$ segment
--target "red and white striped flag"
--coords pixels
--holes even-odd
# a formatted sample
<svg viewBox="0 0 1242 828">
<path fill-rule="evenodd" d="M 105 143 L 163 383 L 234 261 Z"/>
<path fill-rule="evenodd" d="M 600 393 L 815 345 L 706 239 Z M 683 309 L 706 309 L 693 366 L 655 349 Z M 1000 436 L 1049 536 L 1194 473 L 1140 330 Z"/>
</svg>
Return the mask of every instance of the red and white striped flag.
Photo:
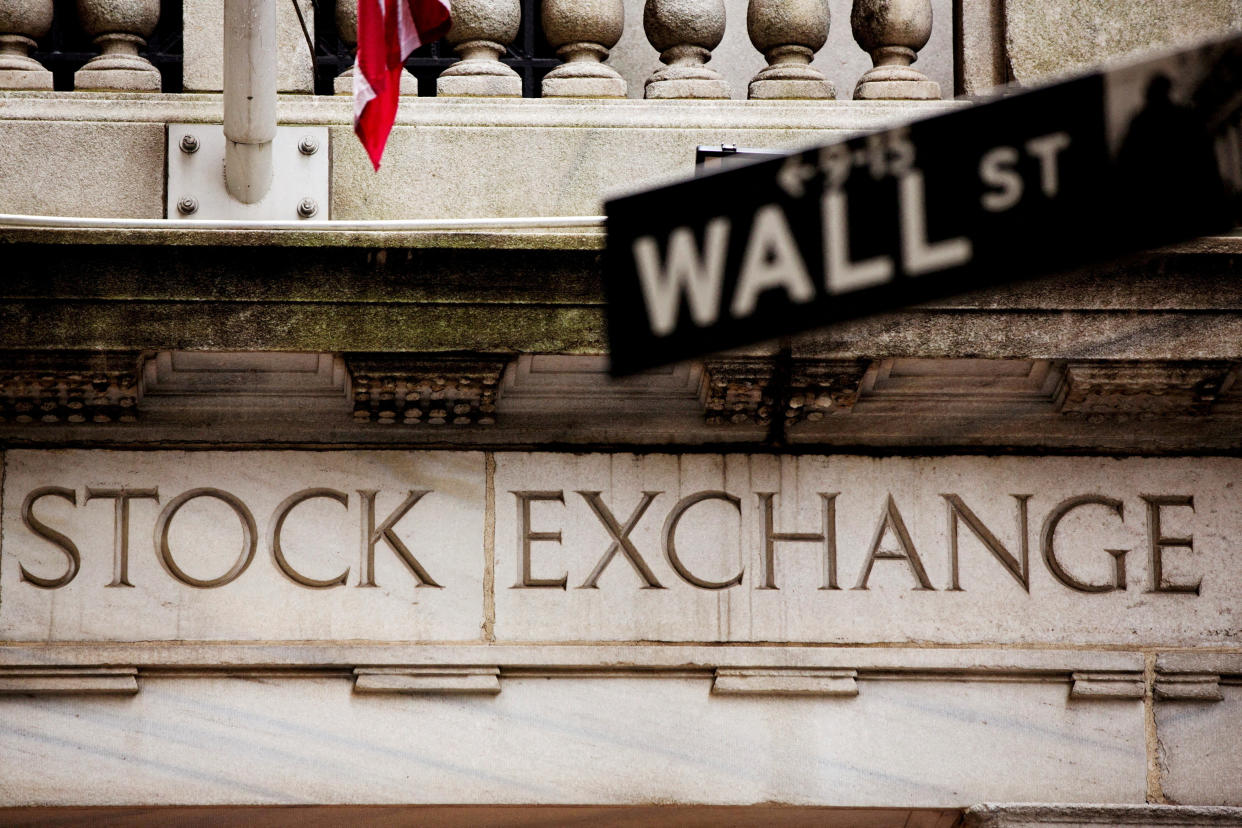
<svg viewBox="0 0 1242 828">
<path fill-rule="evenodd" d="M 400 80 L 403 62 L 412 51 L 443 36 L 451 25 L 449 0 L 358 0 L 358 35 L 354 87 L 355 131 L 377 170 L 397 112 Z"/>
</svg>

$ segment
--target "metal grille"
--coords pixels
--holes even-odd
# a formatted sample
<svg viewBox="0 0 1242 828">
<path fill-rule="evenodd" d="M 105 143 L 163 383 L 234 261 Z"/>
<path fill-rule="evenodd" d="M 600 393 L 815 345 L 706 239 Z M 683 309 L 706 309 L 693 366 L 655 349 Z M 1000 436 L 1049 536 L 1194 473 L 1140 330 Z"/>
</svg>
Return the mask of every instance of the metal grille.
<svg viewBox="0 0 1242 828">
<path fill-rule="evenodd" d="M 54 88 L 59 91 L 72 91 L 74 73 L 99 52 L 90 37 L 78 23 L 75 0 L 55 0 L 53 25 L 48 35 L 42 39 L 32 56 L 53 73 Z M 139 52 L 160 70 L 163 92 L 181 92 L 183 82 L 182 31 L 181 0 L 165 0 L 161 5 L 161 15 L 155 31 L 148 40 L 147 47 Z"/>
<path fill-rule="evenodd" d="M 521 0 L 522 17 L 519 35 L 501 60 L 515 70 L 523 80 L 523 97 L 539 97 L 542 77 L 561 63 L 544 37 L 540 19 L 540 0 Z M 353 61 L 352 52 L 340 38 L 336 27 L 333 3 L 329 0 L 316 0 L 316 35 L 315 90 L 317 94 L 332 95 L 334 78 L 348 68 Z M 404 65 L 418 79 L 420 96 L 435 96 L 435 81 L 440 73 L 457 59 L 451 47 L 443 40 L 415 50 Z"/>
</svg>

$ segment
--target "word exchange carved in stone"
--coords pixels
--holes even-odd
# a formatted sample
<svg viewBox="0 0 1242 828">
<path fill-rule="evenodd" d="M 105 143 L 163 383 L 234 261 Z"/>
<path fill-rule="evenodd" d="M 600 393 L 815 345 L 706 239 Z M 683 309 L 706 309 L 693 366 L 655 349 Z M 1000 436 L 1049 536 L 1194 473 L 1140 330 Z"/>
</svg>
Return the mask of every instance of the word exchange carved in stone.
<svg viewBox="0 0 1242 828">
<path fill-rule="evenodd" d="M 731 576 L 716 580 L 696 574 L 680 555 L 677 547 L 678 527 L 692 508 L 709 501 L 723 502 L 737 512 L 740 533 L 743 509 L 753 505 L 758 511 L 760 529 L 758 590 L 777 590 L 777 544 L 815 544 L 821 549 L 822 590 L 842 589 L 838 563 L 838 492 L 815 492 L 820 501 L 821 521 L 817 531 L 777 531 L 775 517 L 776 492 L 754 492 L 757 502 L 746 506 L 740 495 L 723 490 L 701 490 L 678 498 L 664 516 L 659 533 L 659 550 L 679 580 L 703 590 L 723 590 L 742 585 L 747 573 L 743 562 Z M 1017 546 L 1016 555 L 957 493 L 940 493 L 945 505 L 950 591 L 961 591 L 959 539 L 964 526 L 1024 590 L 1030 591 L 1029 534 L 1031 494 L 1014 494 Z M 1112 578 L 1095 582 L 1072 575 L 1058 550 L 1058 526 L 1074 512 L 1093 507 L 1120 522 L 1125 517 L 1123 500 L 1103 494 L 1082 494 L 1061 499 L 1044 515 L 1038 535 L 1041 557 L 1052 577 L 1067 588 L 1084 593 L 1101 593 L 1127 589 L 1127 549 L 1103 549 L 1111 561 Z M 645 589 L 665 589 L 631 536 L 662 491 L 643 491 L 640 501 L 622 521 L 597 491 L 575 491 L 611 541 L 578 588 L 596 588 L 605 570 L 618 558 L 626 560 Z M 850 589 L 866 590 L 877 561 L 901 561 L 907 567 L 917 590 L 936 590 L 895 497 L 889 492 L 874 521 L 874 529 L 859 572 Z M 1193 550 L 1193 536 L 1170 536 L 1164 528 L 1166 510 L 1177 508 L 1195 509 L 1193 494 L 1143 494 L 1147 548 L 1147 592 L 1200 594 L 1202 579 L 1174 581 L 1165 575 L 1165 554 L 1174 549 Z M 519 577 L 513 588 L 566 588 L 570 579 L 567 572 L 551 577 L 533 575 L 533 543 L 562 542 L 561 531 L 532 527 L 532 504 L 542 502 L 566 503 L 566 491 L 512 491 L 517 507 L 517 549 Z M 885 537 L 895 538 L 895 549 L 884 546 Z M 848 519 L 867 520 L 865 515 L 851 515 Z"/>
</svg>

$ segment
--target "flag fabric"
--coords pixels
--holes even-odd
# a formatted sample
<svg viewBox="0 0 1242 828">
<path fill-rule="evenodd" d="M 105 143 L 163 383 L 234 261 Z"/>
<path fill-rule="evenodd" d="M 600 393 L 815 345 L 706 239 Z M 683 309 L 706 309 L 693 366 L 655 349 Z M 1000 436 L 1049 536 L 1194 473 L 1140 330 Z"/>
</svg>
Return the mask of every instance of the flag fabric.
<svg viewBox="0 0 1242 828">
<path fill-rule="evenodd" d="M 451 26 L 450 0 L 358 0 L 358 36 L 354 78 L 355 131 L 377 170 L 397 112 L 400 80 L 404 60 L 414 50 L 443 36 Z"/>
</svg>

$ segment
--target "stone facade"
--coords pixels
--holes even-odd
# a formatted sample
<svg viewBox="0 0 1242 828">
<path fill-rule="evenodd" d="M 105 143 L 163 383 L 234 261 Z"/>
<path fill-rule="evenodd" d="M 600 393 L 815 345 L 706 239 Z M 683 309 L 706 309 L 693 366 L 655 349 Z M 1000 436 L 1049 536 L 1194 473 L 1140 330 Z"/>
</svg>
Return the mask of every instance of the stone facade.
<svg viewBox="0 0 1242 828">
<path fill-rule="evenodd" d="M 459 57 L 428 97 L 404 100 L 379 174 L 353 139 L 348 98 L 310 95 L 309 59 L 293 9 L 280 8 L 279 122 L 327 129 L 326 224 L 199 226 L 165 220 L 170 169 L 193 152 L 168 142 L 169 125 L 220 124 L 219 3 L 184 4 L 185 92 L 163 94 L 139 52 L 154 23 L 148 2 L 80 2 L 82 24 L 101 41 L 75 92 L 56 92 L 30 49 L 47 31 L 50 4 L 22 1 L 0 10 L 0 88 L 0 136 L 0 213 L 84 217 L 58 226 L 0 215 L 6 268 L 0 315 L 0 824 L 124 816 L 163 823 L 200 812 L 236 822 L 291 814 L 301 822 L 409 818 L 451 825 L 565 819 L 630 824 L 893 826 L 1242 826 L 1242 587 L 1237 549 L 1242 308 L 1237 237 L 1215 237 L 1028 282 L 965 294 L 616 380 L 608 377 L 599 213 L 607 196 L 690 175 L 697 144 L 793 148 L 971 105 L 947 99 L 1013 79 L 1030 84 L 1085 60 L 1236 26 L 1236 3 L 1205 3 L 1183 16 L 1096 3 L 665 0 L 541 4 L 548 39 L 564 60 L 532 100 L 500 59 L 518 26 L 517 2 L 460 0 L 451 43 Z M 434 219 L 416 228 L 368 221 Z"/>
</svg>

